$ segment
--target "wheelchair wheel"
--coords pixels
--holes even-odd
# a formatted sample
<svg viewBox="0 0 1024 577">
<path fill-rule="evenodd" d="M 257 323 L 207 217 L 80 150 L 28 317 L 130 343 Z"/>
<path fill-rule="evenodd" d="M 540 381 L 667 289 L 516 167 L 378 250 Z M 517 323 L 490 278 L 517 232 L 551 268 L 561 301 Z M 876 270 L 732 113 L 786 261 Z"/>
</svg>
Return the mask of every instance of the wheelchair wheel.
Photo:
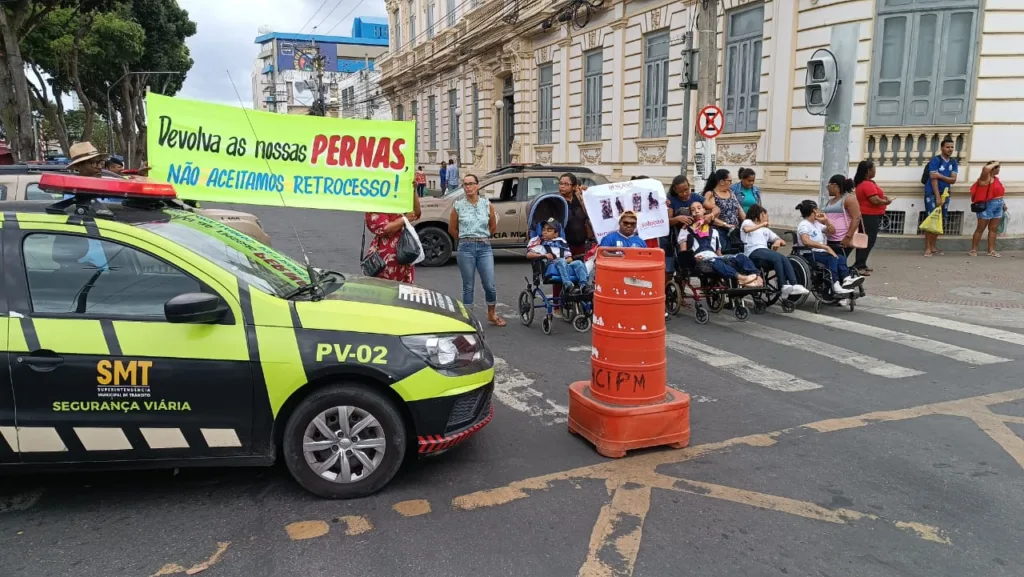
<svg viewBox="0 0 1024 577">
<path fill-rule="evenodd" d="M 734 314 L 737 319 L 742 322 L 747 320 L 749 318 L 750 310 L 740 302 L 737 303 L 734 309 Z"/>
<path fill-rule="evenodd" d="M 703 325 L 707 324 L 710 319 L 710 314 L 707 308 L 702 304 L 698 301 L 695 305 L 694 310 L 695 308 L 695 320 L 698 324 Z"/>
<path fill-rule="evenodd" d="M 795 305 L 793 301 L 789 299 L 784 299 L 781 303 L 783 311 L 786 313 L 792 313 L 795 309 Z"/>
<path fill-rule="evenodd" d="M 577 314 L 578 298 L 567 296 L 565 290 L 562 290 L 561 305 L 560 311 L 562 318 L 565 322 L 570 323 L 574 319 Z"/>
<path fill-rule="evenodd" d="M 814 302 L 814 308 L 813 306 L 814 312 L 815 314 L 819 314 L 821 309 L 822 302 L 820 299 L 816 298 Z"/>
<path fill-rule="evenodd" d="M 754 304 L 752 310 L 753 313 L 757 315 L 761 315 L 765 313 L 767 309 L 768 305 L 765 301 L 761 299 L 761 295 L 755 295 L 753 298 Z"/>
<path fill-rule="evenodd" d="M 534 318 L 534 301 L 533 292 L 524 289 L 519 296 L 519 316 L 523 325 L 530 326 Z"/>
<path fill-rule="evenodd" d="M 665 290 L 666 310 L 670 315 L 678 315 L 681 308 L 682 294 L 682 290 L 678 284 L 673 280 L 666 284 Z"/>
<path fill-rule="evenodd" d="M 787 256 L 793 268 L 798 283 L 805 287 L 810 291 L 814 290 L 811 270 L 809 265 L 806 260 L 799 256 L 795 255 Z M 797 296 L 791 296 L 787 299 L 793 304 L 794 308 L 802 306 L 808 298 L 809 294 L 805 294 Z"/>
<path fill-rule="evenodd" d="M 553 317 L 549 315 L 542 320 L 542 329 L 545 335 L 551 335 Z"/>
<path fill-rule="evenodd" d="M 781 285 L 780 280 L 773 269 L 769 269 L 764 271 L 762 276 L 765 288 L 770 289 L 764 293 L 766 305 L 769 306 L 774 305 L 781 297 Z"/>
<path fill-rule="evenodd" d="M 851 297 L 847 299 L 848 301 L 848 307 L 850 312 L 852 312 L 855 310 L 855 306 L 856 298 L 855 298 L 851 296 Z"/>
<path fill-rule="evenodd" d="M 573 327 L 579 332 L 585 332 L 590 329 L 591 325 L 591 319 L 583 314 L 578 314 L 573 320 Z"/>
</svg>

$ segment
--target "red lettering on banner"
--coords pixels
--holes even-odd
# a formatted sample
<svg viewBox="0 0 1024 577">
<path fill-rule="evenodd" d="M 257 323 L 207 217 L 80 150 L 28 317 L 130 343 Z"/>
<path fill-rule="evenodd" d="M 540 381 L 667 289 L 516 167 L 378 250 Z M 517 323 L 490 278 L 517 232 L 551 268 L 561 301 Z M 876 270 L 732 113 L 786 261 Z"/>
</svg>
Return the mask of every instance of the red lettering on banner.
<svg viewBox="0 0 1024 577">
<path fill-rule="evenodd" d="M 396 139 L 361 136 L 357 139 L 349 135 L 317 135 L 313 140 L 310 164 L 317 165 L 379 169 L 403 170 L 407 163 L 403 150 L 406 144 L 405 139 Z"/>
</svg>

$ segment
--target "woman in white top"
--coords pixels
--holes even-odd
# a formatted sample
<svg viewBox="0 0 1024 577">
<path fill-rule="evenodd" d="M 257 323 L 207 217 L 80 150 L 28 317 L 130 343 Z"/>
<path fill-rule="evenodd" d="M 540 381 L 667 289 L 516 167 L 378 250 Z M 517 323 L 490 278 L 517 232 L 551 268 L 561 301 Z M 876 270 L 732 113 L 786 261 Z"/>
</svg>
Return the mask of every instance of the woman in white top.
<svg viewBox="0 0 1024 577">
<path fill-rule="evenodd" d="M 803 218 L 798 225 L 797 230 L 798 245 L 812 248 L 811 259 L 815 262 L 825 265 L 830 271 L 834 280 L 833 291 L 836 296 L 848 295 L 853 292 L 850 288 L 858 286 L 863 283 L 864 277 L 851 277 L 845 259 L 839 259 L 833 249 L 827 245 L 825 233 L 834 234 L 836 229 L 823 212 L 819 210 L 817 203 L 811 200 L 805 200 L 796 207 Z"/>
<path fill-rule="evenodd" d="M 746 214 L 747 219 L 742 222 L 740 238 L 744 245 L 744 253 L 760 268 L 773 267 L 780 286 L 782 297 L 807 294 L 809 291 L 799 283 L 789 259 L 776 251 L 787 244 L 769 228 L 769 216 L 767 210 L 755 203 Z"/>
</svg>

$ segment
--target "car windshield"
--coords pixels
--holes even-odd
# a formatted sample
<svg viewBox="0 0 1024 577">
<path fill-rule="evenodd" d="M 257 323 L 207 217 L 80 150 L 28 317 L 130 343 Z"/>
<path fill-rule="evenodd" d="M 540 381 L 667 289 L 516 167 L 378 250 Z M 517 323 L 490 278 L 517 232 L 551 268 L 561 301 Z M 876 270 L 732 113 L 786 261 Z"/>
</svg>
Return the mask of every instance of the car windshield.
<svg viewBox="0 0 1024 577">
<path fill-rule="evenodd" d="M 230 227 L 193 213 L 177 210 L 168 210 L 164 212 L 172 217 L 169 221 L 145 223 L 139 226 L 177 244 L 213 262 L 245 282 L 261 291 L 283 297 L 297 288 L 308 284 L 309 278 L 304 266 L 275 250 Z"/>
<path fill-rule="evenodd" d="M 463 186 L 455 189 L 449 189 L 442 197 L 451 197 L 463 194 L 464 192 Z"/>
</svg>

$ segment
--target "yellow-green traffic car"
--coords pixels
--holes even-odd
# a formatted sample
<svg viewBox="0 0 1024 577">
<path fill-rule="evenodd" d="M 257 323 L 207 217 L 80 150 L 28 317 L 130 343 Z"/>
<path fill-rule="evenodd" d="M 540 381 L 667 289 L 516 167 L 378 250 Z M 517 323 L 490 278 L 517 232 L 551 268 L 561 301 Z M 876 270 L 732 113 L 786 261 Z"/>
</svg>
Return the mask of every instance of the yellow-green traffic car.
<svg viewBox="0 0 1024 577">
<path fill-rule="evenodd" d="M 196 214 L 166 207 L 174 193 L 171 185 L 45 174 L 40 184 L 45 190 L 74 196 L 59 202 L 14 202 L 5 204 L 0 227 L 2 290 L 0 294 L 0 343 L 3 353 L 0 383 L 0 469 L 127 467 L 135 468 L 271 464 L 280 453 L 297 482 L 313 493 L 328 498 L 357 498 L 381 489 L 392 479 L 407 455 L 434 453 L 452 448 L 492 420 L 493 361 L 478 320 L 457 300 L 421 287 L 373 279 L 352 278 L 301 264 L 229 227 Z M 126 199 L 120 204 L 96 202 L 97 197 Z"/>
</svg>

